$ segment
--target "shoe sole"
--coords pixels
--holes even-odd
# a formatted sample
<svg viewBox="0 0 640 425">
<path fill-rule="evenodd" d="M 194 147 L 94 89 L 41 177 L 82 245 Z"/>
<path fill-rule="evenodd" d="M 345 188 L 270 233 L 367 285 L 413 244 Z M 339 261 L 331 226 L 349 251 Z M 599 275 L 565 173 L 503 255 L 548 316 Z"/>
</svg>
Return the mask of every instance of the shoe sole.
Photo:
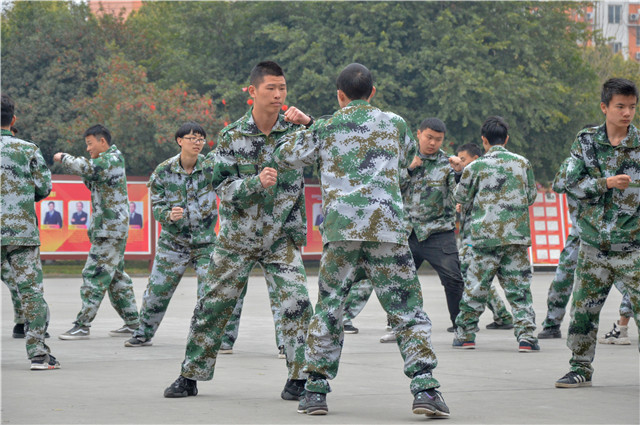
<svg viewBox="0 0 640 425">
<path fill-rule="evenodd" d="M 360 332 L 358 331 L 344 331 L 345 334 L 357 334 Z"/>
<path fill-rule="evenodd" d="M 280 354 L 278 354 L 278 358 L 281 359 L 286 359 L 286 355 Z"/>
<path fill-rule="evenodd" d="M 381 338 L 380 341 L 382 343 L 391 343 L 396 342 L 396 339 L 385 339 Z"/>
<path fill-rule="evenodd" d="M 631 345 L 629 339 L 624 339 L 620 340 L 618 339 L 614 340 L 600 339 L 599 338 L 598 343 L 608 345 Z"/>
<path fill-rule="evenodd" d="M 31 365 L 30 370 L 49 370 L 58 369 L 60 368 L 60 364 L 54 365 L 45 364 L 41 365 L 37 364 L 39 365 Z"/>
<path fill-rule="evenodd" d="M 153 343 L 149 341 L 141 343 L 142 344 L 130 344 L 127 340 L 124 344 L 125 347 L 135 347 L 152 346 L 153 344 Z"/>
<path fill-rule="evenodd" d="M 475 344 L 468 344 L 466 345 L 464 344 L 460 346 L 452 346 L 453 348 L 458 349 L 476 349 Z"/>
<path fill-rule="evenodd" d="M 75 336 L 63 335 L 59 335 L 59 339 L 64 340 L 86 340 L 90 339 L 90 336 L 86 335 L 87 336 Z"/>
<path fill-rule="evenodd" d="M 535 350 L 531 348 L 519 348 L 518 351 L 521 352 L 525 353 L 528 352 L 538 352 L 541 350 Z"/>
<path fill-rule="evenodd" d="M 593 386 L 591 381 L 586 381 L 588 382 L 582 382 L 573 384 L 563 383 L 556 382 L 555 385 L 556 388 L 572 388 L 585 387 L 589 387 Z"/>
<path fill-rule="evenodd" d="M 169 393 L 165 392 L 164 395 L 165 398 L 183 398 L 191 396 L 196 396 L 198 393 L 197 388 L 196 390 L 193 394 L 189 394 L 188 391 L 185 391 L 179 394 L 173 393 Z"/>
<path fill-rule="evenodd" d="M 233 354 L 233 350 L 231 349 L 221 349 L 217 352 L 220 354 L 224 354 L 228 355 L 229 354 Z"/>
<path fill-rule="evenodd" d="M 306 414 L 309 415 L 326 415 L 328 412 L 328 408 L 313 408 L 311 409 L 306 409 Z"/>
</svg>

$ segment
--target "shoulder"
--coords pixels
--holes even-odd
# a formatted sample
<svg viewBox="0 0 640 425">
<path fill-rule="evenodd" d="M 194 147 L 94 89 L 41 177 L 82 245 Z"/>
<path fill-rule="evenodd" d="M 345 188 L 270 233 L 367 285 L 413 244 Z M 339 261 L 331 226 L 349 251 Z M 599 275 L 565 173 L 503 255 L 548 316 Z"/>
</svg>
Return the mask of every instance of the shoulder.
<svg viewBox="0 0 640 425">
<path fill-rule="evenodd" d="M 172 165 L 176 163 L 179 159 L 179 154 L 167 159 L 161 163 L 155 168 L 154 173 L 155 174 L 157 175 L 167 173 L 165 172 L 170 172 Z"/>
</svg>

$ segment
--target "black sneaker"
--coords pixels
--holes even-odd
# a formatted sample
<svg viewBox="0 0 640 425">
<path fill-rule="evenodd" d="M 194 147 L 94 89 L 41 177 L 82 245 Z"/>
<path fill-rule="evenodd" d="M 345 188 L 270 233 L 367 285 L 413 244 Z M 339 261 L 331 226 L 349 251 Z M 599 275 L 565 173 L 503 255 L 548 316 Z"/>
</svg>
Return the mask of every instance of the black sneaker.
<svg viewBox="0 0 640 425">
<path fill-rule="evenodd" d="M 309 415 L 325 415 L 328 413 L 328 409 L 326 401 L 326 394 L 322 393 L 313 392 L 309 392 L 305 391 L 303 395 L 300 398 L 297 413 L 305 413 Z"/>
<path fill-rule="evenodd" d="M 344 324 L 344 333 L 347 334 L 357 334 L 359 331 L 359 329 L 348 323 L 349 324 Z"/>
<path fill-rule="evenodd" d="M 486 329 L 495 330 L 504 330 L 513 329 L 514 327 L 515 326 L 511 323 L 500 323 L 495 321 L 491 323 L 487 325 L 486 324 Z"/>
<path fill-rule="evenodd" d="M 286 359 L 286 354 L 284 346 L 280 346 L 279 348 L 278 357 L 280 359 Z"/>
<path fill-rule="evenodd" d="M 540 332 L 539 333 L 537 337 L 539 339 L 551 339 L 562 338 L 562 336 L 561 331 L 559 327 L 547 327 L 549 328 L 545 328 Z"/>
<path fill-rule="evenodd" d="M 413 414 L 424 414 L 428 416 L 449 416 L 450 412 L 440 392 L 434 388 L 422 391 L 415 394 L 412 408 Z"/>
<path fill-rule="evenodd" d="M 450 326 L 452 327 L 448 327 L 446 330 L 448 331 L 446 332 L 453 333 L 455 332 L 455 328 L 457 327 L 454 326 Z"/>
<path fill-rule="evenodd" d="M 15 338 L 25 338 L 25 335 L 24 324 L 15 324 L 15 325 L 12 332 L 12 337 Z"/>
<path fill-rule="evenodd" d="M 571 388 L 592 386 L 591 378 L 587 378 L 577 373 L 578 372 L 571 371 L 555 382 L 555 388 Z"/>
<path fill-rule="evenodd" d="M 127 347 L 136 347 L 149 346 L 153 345 L 152 341 L 141 337 L 133 337 L 128 340 L 124 342 L 124 346 Z"/>
<path fill-rule="evenodd" d="M 281 393 L 281 398 L 284 400 L 293 400 L 297 401 L 303 393 L 306 380 L 298 380 L 288 379 L 282 392 Z"/>
<path fill-rule="evenodd" d="M 31 360 L 31 365 L 30 370 L 49 370 L 56 369 L 60 368 L 60 364 L 55 357 L 49 354 L 33 357 Z"/>
<path fill-rule="evenodd" d="M 191 396 L 196 396 L 198 392 L 197 387 L 197 381 L 186 378 L 181 375 L 169 387 L 165 389 L 164 393 L 164 397 L 169 398 L 177 398 Z"/>
</svg>

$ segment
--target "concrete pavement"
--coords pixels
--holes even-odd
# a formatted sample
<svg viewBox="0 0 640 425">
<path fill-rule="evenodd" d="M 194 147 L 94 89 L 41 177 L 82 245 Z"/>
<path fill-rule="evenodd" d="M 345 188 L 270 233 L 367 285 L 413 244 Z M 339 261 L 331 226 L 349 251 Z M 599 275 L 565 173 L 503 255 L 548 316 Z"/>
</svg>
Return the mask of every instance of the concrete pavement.
<svg viewBox="0 0 640 425">
<path fill-rule="evenodd" d="M 124 348 L 124 339 L 110 337 L 107 331 L 120 327 L 122 323 L 106 297 L 91 330 L 91 339 L 84 341 L 62 341 L 56 337 L 70 328 L 80 305 L 79 288 L 82 280 L 78 278 L 45 279 L 45 296 L 51 310 L 49 345 L 63 367 L 53 371 L 30 371 L 23 340 L 11 338 L 12 309 L 8 290 L 2 284 L 2 424 L 119 424 L 254 423 L 387 424 L 428 422 L 434 419 L 412 414 L 408 379 L 402 372 L 402 360 L 396 345 L 378 343 L 387 320 L 375 296 L 354 323 L 360 330 L 359 334 L 346 336 L 339 375 L 331 384 L 334 391 L 328 395 L 329 414 L 325 417 L 309 417 L 296 413 L 296 403 L 281 400 L 279 395 L 286 379 L 285 361 L 278 359 L 264 277 L 251 277 L 238 339 L 232 355 L 219 355 L 214 381 L 198 383 L 199 396 L 182 399 L 164 399 L 163 390 L 179 375 L 191 313 L 195 304 L 195 277 L 186 277 L 177 290 L 151 347 Z M 540 353 L 519 353 L 512 331 L 485 330 L 484 326 L 492 321 L 489 311 L 482 315 L 476 350 L 456 350 L 451 347 L 452 334 L 445 332 L 449 324 L 444 291 L 435 274 L 420 275 L 425 298 L 425 308 L 433 322 L 432 340 L 439 362 L 435 374 L 452 415 L 446 423 L 502 424 L 507 423 L 594 423 L 640 423 L 640 383 L 636 325 L 630 322 L 631 346 L 597 346 L 593 388 L 555 389 L 553 383 L 568 371 L 569 352 L 564 340 L 542 340 Z M 532 287 L 537 323 L 541 322 L 546 312 L 546 293 L 553 276 L 550 272 L 535 273 Z M 608 331 L 618 316 L 619 293 L 613 288 L 601 315 L 600 335 Z M 147 278 L 134 278 L 136 296 L 140 307 Z M 317 276 L 309 276 L 309 289 L 314 305 L 317 298 Z M 567 314 L 561 330 L 565 337 L 569 319 Z"/>
</svg>

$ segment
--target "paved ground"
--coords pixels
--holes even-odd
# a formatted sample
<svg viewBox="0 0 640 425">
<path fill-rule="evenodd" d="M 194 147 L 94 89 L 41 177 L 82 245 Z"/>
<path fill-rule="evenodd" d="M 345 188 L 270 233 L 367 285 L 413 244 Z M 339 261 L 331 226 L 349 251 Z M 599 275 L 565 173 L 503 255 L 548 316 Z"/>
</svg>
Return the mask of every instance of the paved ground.
<svg viewBox="0 0 640 425">
<path fill-rule="evenodd" d="M 106 299 L 91 329 L 92 339 L 85 341 L 61 341 L 56 336 L 70 328 L 80 305 L 79 294 L 80 279 L 45 279 L 46 297 L 51 309 L 50 346 L 63 365 L 60 370 L 31 372 L 25 355 L 24 340 L 11 339 L 12 313 L 8 292 L 2 284 L 2 424 L 150 423 L 321 423 L 415 423 L 436 420 L 411 414 L 409 380 L 402 372 L 402 361 L 395 344 L 380 344 L 379 337 L 384 333 L 385 315 L 376 299 L 372 299 L 355 323 L 361 333 L 346 337 L 339 375 L 332 383 L 333 391 L 328 398 L 330 413 L 325 417 L 309 417 L 295 413 L 296 403 L 280 400 L 279 395 L 286 378 L 285 363 L 277 358 L 271 317 L 263 277 L 251 277 L 240 334 L 233 354 L 219 357 L 214 381 L 199 383 L 199 396 L 185 399 L 164 399 L 162 392 L 179 374 L 191 312 L 195 303 L 195 278 L 186 278 L 177 291 L 151 348 L 123 348 L 123 340 L 109 337 L 107 332 L 120 326 L 121 322 Z M 552 384 L 568 370 L 569 353 L 564 340 L 542 340 L 540 353 L 518 353 L 512 331 L 489 331 L 483 327 L 492 320 L 486 312 L 482 317 L 476 350 L 455 350 L 451 348 L 452 335 L 444 330 L 449 326 L 443 289 L 434 275 L 421 275 L 426 309 L 434 323 L 433 340 L 439 363 L 434 375 L 442 382 L 442 392 L 453 414 L 446 423 L 576 423 L 640 423 L 639 368 L 636 325 L 630 325 L 631 346 L 598 346 L 593 388 L 555 389 Z M 533 293 L 539 323 L 546 311 L 545 296 L 553 274 L 545 272 L 534 274 Z M 614 289 L 603 310 L 600 334 L 607 332 L 616 318 L 621 295 Z M 145 278 L 135 278 L 134 282 L 139 306 L 146 283 Z M 317 298 L 317 277 L 309 277 L 309 285 L 312 301 Z M 566 319 L 562 329 L 564 336 L 568 323 Z"/>
</svg>

